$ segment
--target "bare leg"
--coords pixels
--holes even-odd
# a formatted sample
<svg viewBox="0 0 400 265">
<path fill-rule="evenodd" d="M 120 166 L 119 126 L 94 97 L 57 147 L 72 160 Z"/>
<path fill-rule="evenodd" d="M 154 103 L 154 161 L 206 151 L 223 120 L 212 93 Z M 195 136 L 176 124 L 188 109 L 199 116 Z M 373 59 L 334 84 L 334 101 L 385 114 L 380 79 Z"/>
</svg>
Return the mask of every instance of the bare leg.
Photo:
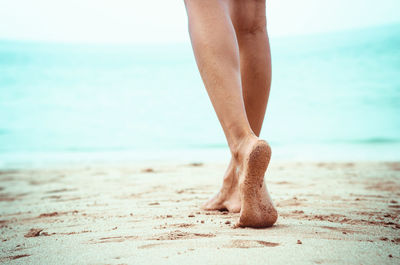
<svg viewBox="0 0 400 265">
<path fill-rule="evenodd" d="M 209 96 L 225 134 L 229 146 L 232 152 L 236 152 L 239 144 L 243 139 L 253 134 L 247 119 L 242 95 L 241 80 L 239 65 L 239 49 L 234 29 L 224 5 L 218 0 L 185 0 L 189 21 L 189 30 L 196 61 L 202 78 Z"/>
<path fill-rule="evenodd" d="M 227 0 L 227 4 L 235 31 L 239 46 L 241 75 L 244 101 L 246 113 L 251 127 L 256 136 L 259 136 L 263 122 L 269 95 L 271 82 L 271 60 L 270 49 L 266 27 L 265 1 L 251 1 L 253 0 L 241 1 Z M 224 177 L 223 184 L 220 192 L 208 201 L 203 207 L 208 210 L 227 210 L 231 212 L 240 212 L 240 200 L 238 182 L 238 177 L 235 171 L 235 165 L 232 158 Z"/>
<path fill-rule="evenodd" d="M 240 54 L 240 65 L 242 81 L 244 102 L 249 122 L 254 133 L 259 136 L 262 126 L 268 101 L 271 83 L 271 58 L 269 42 L 266 27 L 266 10 L 265 1 L 255 0 L 238 1 L 232 0 L 228 0 L 231 17 L 235 30 L 238 41 Z"/>
<path fill-rule="evenodd" d="M 270 159 L 270 149 L 267 143 L 255 136 L 248 121 L 243 99 L 239 60 L 239 49 L 235 31 L 226 5 L 217 0 L 185 0 L 189 21 L 189 30 L 196 61 L 205 86 L 225 134 L 233 157 L 233 161 L 239 173 L 239 192 L 241 203 L 241 215 L 238 225 L 242 226 L 263 227 L 272 225 L 276 221 L 277 215 L 264 185 L 264 174 Z"/>
</svg>

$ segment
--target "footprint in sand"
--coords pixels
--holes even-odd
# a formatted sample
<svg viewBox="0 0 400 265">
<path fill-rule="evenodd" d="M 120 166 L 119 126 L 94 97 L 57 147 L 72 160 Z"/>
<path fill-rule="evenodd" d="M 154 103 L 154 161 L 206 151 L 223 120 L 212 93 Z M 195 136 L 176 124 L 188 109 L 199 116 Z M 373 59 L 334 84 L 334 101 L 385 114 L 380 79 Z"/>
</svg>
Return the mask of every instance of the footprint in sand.
<svg viewBox="0 0 400 265">
<path fill-rule="evenodd" d="M 206 234 L 200 233 L 191 233 L 185 232 L 178 230 L 177 230 L 164 234 L 159 235 L 153 238 L 150 238 L 150 240 L 173 240 L 186 239 L 190 239 L 202 237 L 207 237 L 207 238 L 211 237 L 215 237 L 217 235 L 210 233 Z"/>
<path fill-rule="evenodd" d="M 271 247 L 275 247 L 281 245 L 278 243 L 265 241 L 259 240 L 234 240 L 230 242 L 230 244 L 223 246 L 226 248 L 252 248 Z"/>
</svg>

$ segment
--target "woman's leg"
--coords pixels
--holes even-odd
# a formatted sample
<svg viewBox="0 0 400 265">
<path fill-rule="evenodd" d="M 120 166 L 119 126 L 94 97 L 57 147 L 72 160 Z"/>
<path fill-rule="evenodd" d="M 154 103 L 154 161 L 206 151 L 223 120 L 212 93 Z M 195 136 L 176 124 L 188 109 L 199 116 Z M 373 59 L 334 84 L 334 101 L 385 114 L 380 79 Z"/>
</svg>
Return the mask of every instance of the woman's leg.
<svg viewBox="0 0 400 265">
<path fill-rule="evenodd" d="M 268 101 L 271 83 L 271 57 L 270 48 L 266 26 L 266 9 L 265 0 L 247 0 L 243 1 L 227 0 L 230 12 L 231 19 L 234 26 L 238 42 L 240 55 L 240 65 L 244 100 L 247 116 L 252 129 L 255 134 L 259 136 L 262 126 Z"/>
<path fill-rule="evenodd" d="M 185 0 L 189 22 L 189 30 L 196 61 L 202 78 L 209 96 L 225 134 L 230 148 L 232 152 L 236 152 L 238 148 L 238 144 L 245 138 L 253 134 L 246 116 L 242 93 L 239 63 L 239 49 L 234 29 L 228 13 L 224 5 L 218 0 Z"/>
<path fill-rule="evenodd" d="M 244 101 L 247 118 L 254 133 L 259 136 L 263 122 L 269 95 L 271 82 L 271 59 L 269 42 L 266 27 L 266 10 L 265 1 L 250 0 L 242 1 L 227 0 L 227 4 L 238 42 L 240 57 L 240 65 L 242 85 Z M 223 184 L 220 192 L 207 202 L 204 206 L 205 209 L 214 210 L 222 210 L 226 209 L 232 212 L 240 212 L 240 199 L 238 189 L 238 177 L 235 173 L 235 166 L 232 158 L 224 177 Z"/>
<path fill-rule="evenodd" d="M 227 7 L 220 0 L 185 0 L 188 15 L 190 36 L 197 64 L 204 83 L 227 139 L 239 176 L 239 192 L 241 203 L 241 213 L 238 225 L 242 226 L 263 227 L 272 225 L 276 220 L 277 214 L 267 193 L 263 178 L 270 159 L 270 149 L 266 142 L 258 139 L 254 134 L 248 121 L 244 104 L 241 85 L 239 50 L 235 32 Z"/>
</svg>

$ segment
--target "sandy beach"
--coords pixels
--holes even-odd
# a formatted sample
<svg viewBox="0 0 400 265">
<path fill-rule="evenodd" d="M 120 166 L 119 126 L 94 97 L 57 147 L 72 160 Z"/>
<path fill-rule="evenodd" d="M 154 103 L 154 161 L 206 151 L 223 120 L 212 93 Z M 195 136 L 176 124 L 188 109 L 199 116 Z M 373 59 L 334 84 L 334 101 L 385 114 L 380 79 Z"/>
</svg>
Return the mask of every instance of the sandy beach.
<svg viewBox="0 0 400 265">
<path fill-rule="evenodd" d="M 4 170 L 0 172 L 1 245 L 0 262 L 7 264 L 399 264 L 400 257 L 400 163 L 388 162 L 349 163 L 273 162 L 267 174 L 268 187 L 280 214 L 277 224 L 268 229 L 232 228 L 240 215 L 226 212 L 207 212 L 200 209 L 201 204 L 218 190 L 226 164 L 201 163 L 175 164 L 145 162 L 135 165 L 129 164 L 56 166 L 49 168 L 41 168 L 18 170 Z"/>
</svg>

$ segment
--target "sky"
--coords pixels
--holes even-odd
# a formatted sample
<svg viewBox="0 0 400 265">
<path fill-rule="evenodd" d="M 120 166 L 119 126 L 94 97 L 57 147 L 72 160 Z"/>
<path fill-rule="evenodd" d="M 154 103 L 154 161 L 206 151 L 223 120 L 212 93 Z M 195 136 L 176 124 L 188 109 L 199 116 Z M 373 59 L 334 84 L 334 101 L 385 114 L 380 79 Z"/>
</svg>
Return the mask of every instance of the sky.
<svg viewBox="0 0 400 265">
<path fill-rule="evenodd" d="M 188 41 L 187 24 L 187 19 L 183 0 L 155 0 L 149 1 L 135 0 L 0 0 L 0 39 L 89 43 L 178 43 Z M 387 24 L 400 23 L 400 0 L 267 0 L 267 8 L 268 30 L 271 37 L 309 34 L 352 29 Z"/>
</svg>

